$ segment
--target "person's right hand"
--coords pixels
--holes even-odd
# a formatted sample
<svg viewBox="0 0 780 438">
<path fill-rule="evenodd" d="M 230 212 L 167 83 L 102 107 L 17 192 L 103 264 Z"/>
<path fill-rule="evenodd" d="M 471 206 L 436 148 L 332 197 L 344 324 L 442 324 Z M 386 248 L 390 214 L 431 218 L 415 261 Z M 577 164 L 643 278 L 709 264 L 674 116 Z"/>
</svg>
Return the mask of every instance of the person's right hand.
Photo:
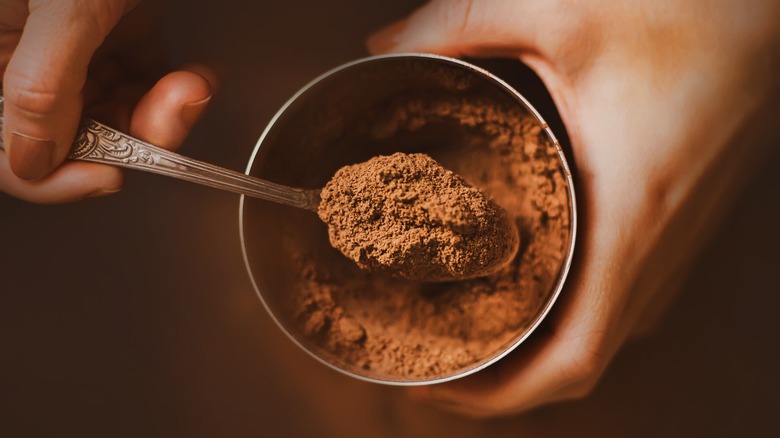
<svg viewBox="0 0 780 438">
<path fill-rule="evenodd" d="M 154 78 L 160 78 L 163 61 L 161 46 L 154 38 L 155 2 L 140 4 L 135 0 L 0 0 L 0 69 L 3 73 L 4 108 L 3 137 L 6 152 L 0 151 L 0 190 L 16 197 L 38 203 L 66 202 L 114 193 L 123 186 L 123 174 L 118 168 L 93 163 L 65 161 L 84 109 L 101 120 L 140 139 L 170 149 L 178 147 L 206 107 L 216 86 L 216 76 L 207 67 L 196 65 L 168 74 L 152 86 Z"/>
</svg>

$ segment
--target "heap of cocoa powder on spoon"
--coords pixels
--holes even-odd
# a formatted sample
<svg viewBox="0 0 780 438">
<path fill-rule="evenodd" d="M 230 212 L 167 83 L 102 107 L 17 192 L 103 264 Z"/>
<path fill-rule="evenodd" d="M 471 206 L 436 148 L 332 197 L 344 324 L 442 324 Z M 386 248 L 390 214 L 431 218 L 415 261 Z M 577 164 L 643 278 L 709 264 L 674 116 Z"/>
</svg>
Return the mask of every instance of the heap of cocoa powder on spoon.
<svg viewBox="0 0 780 438">
<path fill-rule="evenodd" d="M 364 269 L 388 273 L 411 280 L 442 281 L 470 279 L 491 274 L 501 269 L 514 257 L 519 245 L 518 230 L 503 209 L 456 174 L 445 169 L 428 155 L 396 153 L 389 156 L 379 156 L 362 163 L 346 166 L 338 170 L 322 191 L 318 214 L 327 225 L 331 244 Z"/>
</svg>

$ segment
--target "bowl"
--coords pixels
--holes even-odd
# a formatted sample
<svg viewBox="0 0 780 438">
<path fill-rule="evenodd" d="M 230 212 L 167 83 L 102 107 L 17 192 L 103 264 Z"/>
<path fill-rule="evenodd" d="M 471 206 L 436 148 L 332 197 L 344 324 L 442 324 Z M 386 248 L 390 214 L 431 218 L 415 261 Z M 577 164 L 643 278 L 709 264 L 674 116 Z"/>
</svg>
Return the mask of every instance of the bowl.
<svg viewBox="0 0 780 438">
<path fill-rule="evenodd" d="M 246 174 L 301 188 L 322 188 L 339 167 L 395 152 L 426 153 L 496 200 L 516 221 L 521 237 L 520 250 L 510 266 L 492 276 L 469 281 L 442 283 L 414 282 L 362 271 L 329 244 L 326 225 L 310 212 L 241 197 L 239 212 L 241 239 L 246 266 L 255 290 L 270 315 L 291 340 L 320 362 L 340 372 L 362 380 L 391 385 L 417 385 L 437 383 L 460 378 L 488 367 L 522 344 L 541 323 L 559 296 L 571 264 L 577 227 L 575 194 L 569 167 L 556 137 L 534 107 L 518 92 L 488 71 L 460 60 L 429 54 L 398 54 L 359 59 L 324 73 L 297 92 L 275 115 L 259 139 L 246 168 Z"/>
</svg>

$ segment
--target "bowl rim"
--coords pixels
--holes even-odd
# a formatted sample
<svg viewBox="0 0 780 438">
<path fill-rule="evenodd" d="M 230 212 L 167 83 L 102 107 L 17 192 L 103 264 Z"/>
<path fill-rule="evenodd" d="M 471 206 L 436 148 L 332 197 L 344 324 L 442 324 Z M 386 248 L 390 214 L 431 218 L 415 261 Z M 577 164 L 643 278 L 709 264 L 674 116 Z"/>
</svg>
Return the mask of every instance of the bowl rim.
<svg viewBox="0 0 780 438">
<path fill-rule="evenodd" d="M 364 57 L 342 64 L 321 74 L 302 87 L 284 103 L 271 119 L 256 143 L 245 170 L 245 175 L 250 175 L 255 160 L 266 137 L 279 119 L 293 103 L 317 84 L 326 78 L 357 65 L 383 59 L 404 58 L 424 58 L 452 64 L 476 73 L 493 82 L 509 93 L 529 110 L 541 124 L 543 130 L 549 137 L 556 149 L 565 174 L 570 204 L 569 214 L 570 224 L 570 240 L 562 268 L 559 272 L 552 295 L 522 336 L 491 359 L 478 365 L 448 376 L 416 381 L 403 381 L 387 380 L 361 375 L 340 367 L 324 359 L 305 346 L 287 330 L 268 305 L 256 281 L 249 261 L 244 234 L 244 216 L 245 196 L 241 195 L 239 201 L 239 230 L 241 247 L 245 266 L 251 282 L 258 297 L 273 321 L 292 342 L 316 360 L 339 373 L 364 381 L 395 386 L 420 386 L 448 382 L 476 373 L 499 361 L 513 351 L 535 331 L 548 314 L 560 295 L 572 264 L 578 227 L 576 198 L 572 173 L 564 153 L 556 137 L 545 120 L 526 98 L 506 82 L 485 69 L 459 59 L 435 54 L 411 52 Z"/>
</svg>

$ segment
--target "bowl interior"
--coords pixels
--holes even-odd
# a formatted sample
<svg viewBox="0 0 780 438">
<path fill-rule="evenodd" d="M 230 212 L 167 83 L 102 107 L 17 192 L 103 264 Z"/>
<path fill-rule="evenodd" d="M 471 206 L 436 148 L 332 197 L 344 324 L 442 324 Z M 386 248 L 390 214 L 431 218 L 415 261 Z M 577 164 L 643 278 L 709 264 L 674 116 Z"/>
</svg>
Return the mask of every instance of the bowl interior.
<svg viewBox="0 0 780 438">
<path fill-rule="evenodd" d="M 505 209 L 516 216 L 521 235 L 521 249 L 510 273 L 473 282 L 443 283 L 409 282 L 361 271 L 328 243 L 327 228 L 314 213 L 243 197 L 241 231 L 247 265 L 261 299 L 282 329 L 299 345 L 325 363 L 355 377 L 386 383 L 414 384 L 445 380 L 469 374 L 497 360 L 525 339 L 545 315 L 558 294 L 571 261 L 575 226 L 573 193 L 569 172 L 554 138 L 535 112 L 510 88 L 469 64 L 433 56 L 392 56 L 361 60 L 326 74 L 299 92 L 277 115 L 259 141 L 248 171 L 250 175 L 301 188 L 322 188 L 339 167 L 395 152 L 424 152 L 495 198 Z M 365 335 L 354 345 L 345 346 L 323 334 L 340 322 L 333 318 L 334 305 L 353 322 L 358 321 Z M 323 309 L 330 312 L 324 321 L 313 321 L 310 314 Z M 380 361 L 404 361 L 410 362 L 396 366 L 377 366 Z M 506 319 L 499 328 L 485 324 L 485 320 Z M 539 207 L 553 196 L 560 205 Z M 420 361 L 448 362 L 446 367 L 428 362 L 420 369 Z M 389 338 L 377 341 L 378 334 Z"/>
</svg>

